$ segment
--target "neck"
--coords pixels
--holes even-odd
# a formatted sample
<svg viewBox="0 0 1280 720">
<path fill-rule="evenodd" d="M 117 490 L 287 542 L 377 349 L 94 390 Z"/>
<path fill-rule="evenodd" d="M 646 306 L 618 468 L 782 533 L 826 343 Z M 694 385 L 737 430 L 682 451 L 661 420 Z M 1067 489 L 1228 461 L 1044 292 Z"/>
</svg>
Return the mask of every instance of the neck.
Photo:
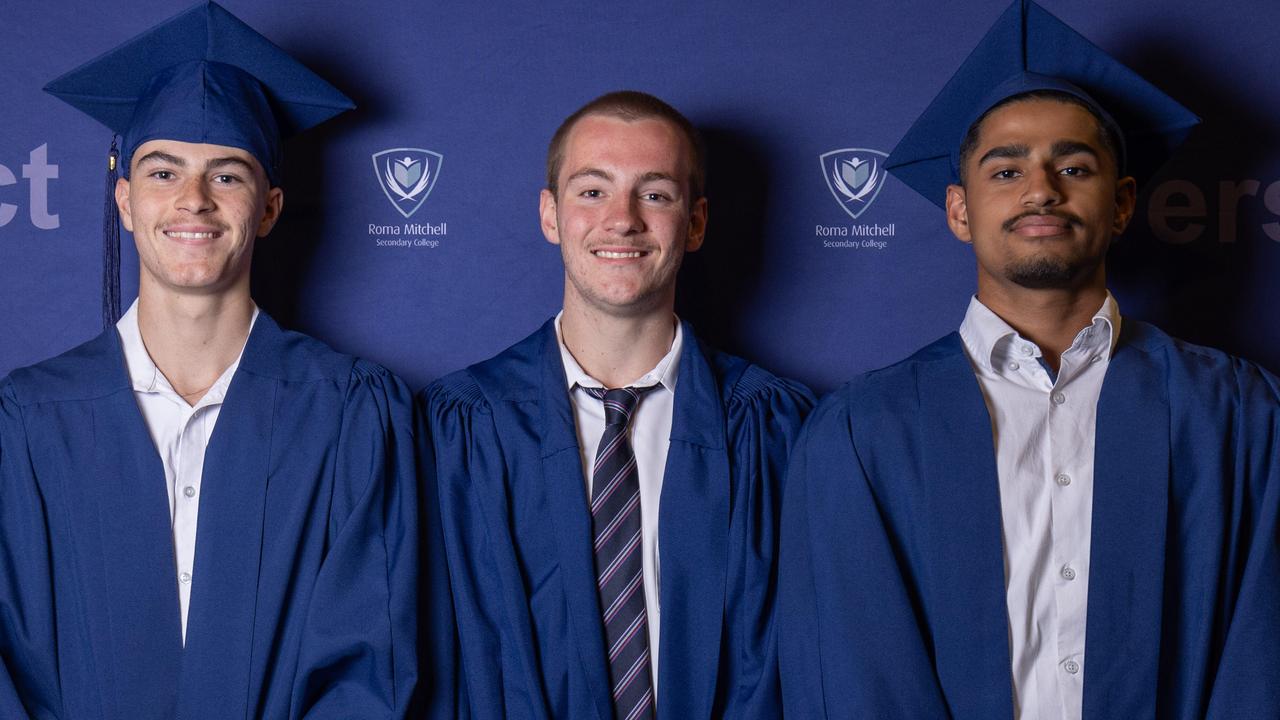
<svg viewBox="0 0 1280 720">
<path fill-rule="evenodd" d="M 153 362 L 177 392 L 191 405 L 196 404 L 229 366 L 238 358 L 248 337 L 254 306 L 248 292 L 220 295 L 196 296 L 180 294 L 142 282 L 139 289 L 138 310 L 139 328 L 144 345 Z"/>
<path fill-rule="evenodd" d="M 618 317 L 572 303 L 567 299 L 561 319 L 561 330 L 565 345 L 583 370 L 609 388 L 617 388 L 629 385 L 654 368 L 670 350 L 675 335 L 675 320 L 672 308 L 666 307 L 654 312 L 641 315 Z"/>
<path fill-rule="evenodd" d="M 991 282 L 985 283 L 979 278 L 978 299 L 1025 338 L 1033 342 L 1041 349 L 1044 359 L 1056 372 L 1059 368 L 1061 356 L 1071 345 L 1079 331 L 1091 324 L 1094 316 L 1106 298 L 1105 284 L 1100 283 L 1084 288 L 1070 289 L 1036 290 Z"/>
</svg>

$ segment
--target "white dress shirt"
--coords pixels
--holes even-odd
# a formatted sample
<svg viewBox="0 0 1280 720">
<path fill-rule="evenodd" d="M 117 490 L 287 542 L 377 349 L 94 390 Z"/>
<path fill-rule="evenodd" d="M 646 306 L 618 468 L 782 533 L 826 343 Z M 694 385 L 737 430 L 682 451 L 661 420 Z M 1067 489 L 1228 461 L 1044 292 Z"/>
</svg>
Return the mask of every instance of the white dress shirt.
<svg viewBox="0 0 1280 720">
<path fill-rule="evenodd" d="M 636 463 L 639 487 L 642 529 L 641 540 L 642 565 L 655 703 L 658 689 L 660 606 L 660 572 L 658 530 L 659 506 L 671 431 L 675 391 L 683 339 L 681 325 L 677 320 L 673 342 L 669 351 L 652 370 L 627 385 L 633 387 L 660 386 L 642 396 L 631 420 L 630 440 Z M 592 473 L 597 449 L 605 428 L 605 414 L 602 402 L 581 388 L 605 386 L 583 370 L 565 345 L 561 328 L 561 317 L 557 314 L 555 326 L 574 415 L 588 500 L 592 493 Z"/>
<path fill-rule="evenodd" d="M 1023 337 L 974 297 L 959 331 L 979 382 L 992 420 L 1000 492 L 1015 718 L 1077 720 L 1081 719 L 1090 552 L 1097 405 L 1103 381 L 1122 322 L 1114 299 L 1109 293 L 1100 308 L 1062 356 L 1056 378 L 1043 366 L 1041 349 Z"/>
<path fill-rule="evenodd" d="M 176 564 L 175 573 L 179 594 L 182 635 L 184 645 L 193 575 L 198 512 L 205 452 L 217 421 L 225 394 L 240 361 L 240 356 L 227 368 L 194 406 L 188 404 L 174 389 L 149 356 L 139 331 L 136 301 L 116 324 L 135 397 L 163 465 L 167 487 Z M 250 326 L 257 320 L 258 310 L 255 305 Z"/>
</svg>

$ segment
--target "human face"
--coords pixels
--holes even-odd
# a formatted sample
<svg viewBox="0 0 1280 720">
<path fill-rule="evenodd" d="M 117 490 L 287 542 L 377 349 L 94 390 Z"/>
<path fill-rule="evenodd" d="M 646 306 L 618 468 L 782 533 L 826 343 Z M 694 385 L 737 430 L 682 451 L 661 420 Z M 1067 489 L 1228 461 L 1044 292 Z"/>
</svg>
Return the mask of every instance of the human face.
<svg viewBox="0 0 1280 720">
<path fill-rule="evenodd" d="M 544 189 L 540 201 L 541 226 L 547 241 L 560 246 L 566 274 L 565 310 L 591 309 L 619 317 L 671 311 L 674 305 L 675 280 L 685 252 L 697 250 L 704 238 L 707 215 L 706 198 L 690 198 L 689 180 L 692 160 L 685 138 L 673 124 L 661 119 L 626 120 L 602 115 L 586 115 L 575 124 L 566 138 L 557 196 Z"/>
<path fill-rule="evenodd" d="M 1136 194 L 1134 178 L 1118 179 L 1116 160 L 1106 148 L 1099 123 L 1086 109 L 1072 103 L 1048 99 L 1032 99 L 1013 102 L 990 113 L 980 125 L 977 146 L 967 159 L 964 185 L 950 185 L 947 194 L 947 220 L 957 238 L 973 244 L 978 266 L 979 292 L 993 285 L 1037 290 L 1105 288 L 1104 258 L 1112 238 L 1123 231 L 1133 214 Z"/>
<path fill-rule="evenodd" d="M 119 179 L 114 193 L 124 227 L 133 233 L 140 261 L 140 293 L 155 286 L 185 294 L 218 294 L 237 288 L 247 293 L 249 268 L 255 239 L 266 235 L 277 221 L 283 202 L 280 188 L 269 188 L 265 173 L 255 158 L 244 150 L 231 147 L 154 139 L 143 144 L 134 151 L 129 180 Z"/>
</svg>

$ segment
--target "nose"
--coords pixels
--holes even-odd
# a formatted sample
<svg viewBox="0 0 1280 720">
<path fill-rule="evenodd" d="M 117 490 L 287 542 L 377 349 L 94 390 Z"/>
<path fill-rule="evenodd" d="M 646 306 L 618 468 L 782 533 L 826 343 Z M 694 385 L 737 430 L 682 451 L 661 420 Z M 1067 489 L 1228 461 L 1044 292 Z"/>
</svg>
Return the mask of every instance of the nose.
<svg viewBox="0 0 1280 720">
<path fill-rule="evenodd" d="M 612 232 L 621 235 L 630 235 L 644 230 L 644 222 L 640 212 L 639 200 L 635 195 L 619 193 L 610 200 L 605 223 L 605 227 Z"/>
<path fill-rule="evenodd" d="M 1029 170 L 1023 198 L 1024 205 L 1035 207 L 1051 207 L 1060 204 L 1062 200 L 1060 178 L 1055 168 L 1049 167 Z"/>
<path fill-rule="evenodd" d="M 191 177 L 184 182 L 176 199 L 176 208 L 194 214 L 201 214 L 209 212 L 216 208 L 206 180 L 202 177 Z"/>
</svg>

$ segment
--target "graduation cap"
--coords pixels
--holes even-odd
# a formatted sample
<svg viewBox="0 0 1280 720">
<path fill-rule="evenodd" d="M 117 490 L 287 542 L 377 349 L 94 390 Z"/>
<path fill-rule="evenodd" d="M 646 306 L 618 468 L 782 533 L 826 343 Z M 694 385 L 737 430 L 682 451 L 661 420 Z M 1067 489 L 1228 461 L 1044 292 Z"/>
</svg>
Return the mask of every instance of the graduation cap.
<svg viewBox="0 0 1280 720">
<path fill-rule="evenodd" d="M 104 325 L 112 325 L 119 316 L 119 228 L 114 199 L 116 166 L 127 179 L 134 150 L 149 140 L 161 139 L 235 147 L 250 153 L 262 166 L 272 187 L 281 184 L 281 140 L 355 107 L 349 98 L 219 5 L 207 1 L 159 25 L 50 82 L 44 90 L 93 117 L 121 136 L 119 151 L 113 139 L 109 161 L 104 230 Z"/>
<path fill-rule="evenodd" d="M 1031 0 L 1014 0 L 889 155 L 885 167 L 926 198 L 944 208 L 946 185 L 959 183 L 959 155 L 961 143 L 971 126 L 994 106 L 1011 97 L 1037 90 L 1059 91 L 1080 99 L 1121 141 L 1119 163 L 1122 175 L 1132 175 L 1141 183 L 1152 175 L 1201 119 Z"/>
</svg>

